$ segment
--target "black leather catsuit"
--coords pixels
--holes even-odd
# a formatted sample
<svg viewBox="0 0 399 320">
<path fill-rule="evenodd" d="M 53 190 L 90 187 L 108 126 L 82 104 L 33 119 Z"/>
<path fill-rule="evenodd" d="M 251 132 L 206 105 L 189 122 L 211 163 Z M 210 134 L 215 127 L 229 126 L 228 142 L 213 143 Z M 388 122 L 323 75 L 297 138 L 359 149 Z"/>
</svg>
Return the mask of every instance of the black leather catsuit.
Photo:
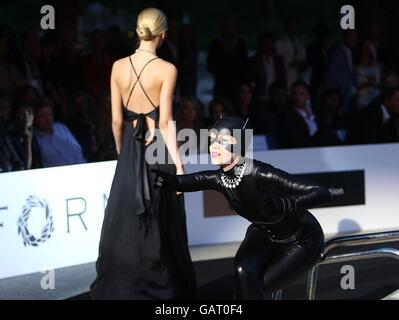
<svg viewBox="0 0 399 320">
<path fill-rule="evenodd" d="M 330 201 L 331 193 L 326 189 L 314 183 L 298 178 L 268 164 L 256 160 L 241 158 L 245 161 L 245 173 L 239 185 L 234 189 L 225 187 L 221 181 L 222 169 L 175 176 L 161 174 L 163 184 L 174 190 L 186 192 L 211 189 L 221 192 L 226 198 L 234 210 L 252 223 L 248 228 L 246 235 L 234 259 L 235 288 L 234 293 L 236 299 L 266 299 L 271 292 L 281 288 L 317 263 L 321 257 L 324 247 L 324 234 L 318 222 L 308 209 Z M 242 163 L 224 173 L 228 176 L 235 174 L 234 170 L 243 165 Z"/>
</svg>

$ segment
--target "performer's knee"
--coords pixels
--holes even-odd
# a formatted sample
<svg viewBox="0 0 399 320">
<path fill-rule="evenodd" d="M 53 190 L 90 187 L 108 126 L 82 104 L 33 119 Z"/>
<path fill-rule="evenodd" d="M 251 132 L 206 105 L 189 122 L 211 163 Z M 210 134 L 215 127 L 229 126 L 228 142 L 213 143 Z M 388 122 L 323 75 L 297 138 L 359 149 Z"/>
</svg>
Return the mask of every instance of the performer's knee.
<svg viewBox="0 0 399 320">
<path fill-rule="evenodd" d="M 238 263 L 236 263 L 234 267 L 234 272 L 235 278 L 239 281 L 246 281 L 250 278 L 252 273 L 251 270 L 247 264 L 240 262 Z"/>
</svg>

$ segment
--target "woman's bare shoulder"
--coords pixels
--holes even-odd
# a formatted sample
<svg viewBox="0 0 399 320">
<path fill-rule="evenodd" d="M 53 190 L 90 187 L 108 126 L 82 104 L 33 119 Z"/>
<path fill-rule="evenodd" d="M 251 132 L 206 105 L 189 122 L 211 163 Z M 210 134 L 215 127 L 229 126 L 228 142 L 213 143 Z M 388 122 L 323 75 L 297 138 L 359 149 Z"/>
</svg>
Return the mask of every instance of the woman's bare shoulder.
<svg viewBox="0 0 399 320">
<path fill-rule="evenodd" d="M 155 68 L 155 70 L 159 71 L 155 73 L 163 80 L 170 78 L 176 77 L 177 73 L 177 69 L 175 65 L 161 58 L 159 58 L 151 62 Z M 118 77 L 118 75 L 125 75 L 127 70 L 130 66 L 129 56 L 122 58 L 117 60 L 113 63 L 112 72 L 115 77 Z"/>
<path fill-rule="evenodd" d="M 120 70 L 118 69 L 124 68 L 128 65 L 126 64 L 130 64 L 129 60 L 129 56 L 126 57 L 122 58 L 121 58 L 115 61 L 114 61 L 113 65 L 113 69 L 116 70 Z"/>
<path fill-rule="evenodd" d="M 162 71 L 167 73 L 169 74 L 173 74 L 177 72 L 177 69 L 175 65 L 167 61 L 162 59 L 163 58 L 158 58 L 157 61 L 159 67 L 162 68 Z"/>
</svg>

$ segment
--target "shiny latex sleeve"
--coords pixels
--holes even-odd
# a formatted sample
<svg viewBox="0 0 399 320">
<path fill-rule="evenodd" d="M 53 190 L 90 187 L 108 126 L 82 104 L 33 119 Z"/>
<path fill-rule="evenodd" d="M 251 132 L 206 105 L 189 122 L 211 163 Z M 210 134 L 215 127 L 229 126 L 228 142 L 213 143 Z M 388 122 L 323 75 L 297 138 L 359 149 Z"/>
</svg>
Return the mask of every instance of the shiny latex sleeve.
<svg viewBox="0 0 399 320">
<path fill-rule="evenodd" d="M 159 170 L 152 170 L 156 175 L 154 181 L 155 186 L 173 191 L 187 192 L 191 192 L 203 190 L 216 189 L 217 183 L 217 171 L 205 171 L 189 174 L 179 175 L 175 175 L 169 174 Z"/>
<path fill-rule="evenodd" d="M 276 168 L 268 164 L 264 164 L 257 168 L 256 176 L 259 182 L 260 183 L 273 188 L 276 192 L 270 193 L 274 196 L 266 196 L 264 202 L 273 212 L 288 213 L 297 210 L 314 208 L 331 200 L 331 194 L 329 190 L 315 183 L 292 175 L 282 170 Z M 276 194 L 282 195 L 277 197 Z"/>
</svg>

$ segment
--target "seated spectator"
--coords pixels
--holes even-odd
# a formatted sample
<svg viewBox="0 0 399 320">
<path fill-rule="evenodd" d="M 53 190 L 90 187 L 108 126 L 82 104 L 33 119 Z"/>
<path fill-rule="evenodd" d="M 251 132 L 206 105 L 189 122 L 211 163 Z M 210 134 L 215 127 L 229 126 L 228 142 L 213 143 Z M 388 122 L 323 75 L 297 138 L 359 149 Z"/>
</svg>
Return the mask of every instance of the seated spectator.
<svg viewBox="0 0 399 320">
<path fill-rule="evenodd" d="M 269 89 L 269 93 L 270 99 L 267 104 L 267 108 L 271 110 L 273 112 L 279 117 L 287 111 L 288 105 L 288 97 L 286 89 L 284 84 L 276 82 L 271 85 Z"/>
<path fill-rule="evenodd" d="M 261 102 L 255 103 L 253 98 L 253 94 L 252 87 L 247 83 L 242 83 L 239 87 L 237 100 L 235 104 L 238 116 L 245 120 L 249 119 L 249 128 L 253 129 L 253 134 L 266 134 L 268 130 L 267 122 L 268 116 L 268 111 L 265 106 L 267 104 Z"/>
<path fill-rule="evenodd" d="M 343 144 L 346 137 L 346 126 L 344 118 L 342 114 L 343 110 L 343 98 L 338 89 L 331 89 L 322 94 L 320 101 L 320 105 L 317 112 L 316 117 L 318 125 L 318 130 L 312 140 L 313 146 L 326 146 L 339 145 Z"/>
<path fill-rule="evenodd" d="M 374 61 L 371 49 L 370 48 L 370 43 L 366 42 L 361 46 L 359 55 L 358 64 L 356 68 L 357 84 L 358 89 L 357 96 L 357 107 L 362 108 L 369 105 L 372 101 L 378 97 L 380 93 L 379 89 L 380 83 L 380 67 L 378 62 Z"/>
<path fill-rule="evenodd" d="M 258 39 L 258 48 L 255 56 L 250 59 L 246 72 L 247 81 L 253 85 L 254 89 L 254 96 L 255 100 L 265 102 L 269 100 L 269 87 L 276 81 L 285 85 L 285 68 L 283 58 L 275 54 L 275 43 L 273 35 L 267 32 L 263 32 Z"/>
<path fill-rule="evenodd" d="M 250 114 L 253 110 L 253 91 L 251 86 L 247 83 L 242 83 L 238 88 L 237 100 L 235 102 L 235 109 L 238 116 L 244 119 L 245 119 L 250 116 Z"/>
<path fill-rule="evenodd" d="M 253 111 L 253 115 L 256 119 L 254 126 L 254 133 L 261 134 L 266 134 L 269 140 L 270 139 L 274 141 L 270 143 L 274 148 L 278 147 L 278 138 L 280 134 L 281 122 L 283 121 L 283 117 L 286 113 L 288 108 L 288 99 L 285 84 L 281 84 L 275 81 L 269 88 L 269 95 L 270 99 L 268 102 L 264 103 L 259 102 L 255 104 Z"/>
<path fill-rule="evenodd" d="M 316 133 L 318 129 L 316 118 L 309 104 L 310 98 L 309 90 L 306 84 L 302 82 L 297 82 L 292 86 L 291 93 L 291 107 L 287 109 L 282 119 L 279 138 L 281 148 L 297 148 L 310 147 L 312 144 L 312 138 Z"/>
<path fill-rule="evenodd" d="M 202 110 L 203 108 L 199 100 L 194 97 L 190 96 L 186 96 L 181 99 L 179 106 L 176 111 L 176 116 L 177 128 L 180 129 L 190 128 L 196 131 L 203 128 Z"/>
<path fill-rule="evenodd" d="M 178 132 L 179 135 L 181 129 L 192 129 L 190 135 L 185 140 L 189 139 L 195 144 L 190 144 L 191 148 L 195 148 L 197 152 L 207 152 L 208 145 L 207 144 L 207 139 L 202 139 L 205 141 L 201 141 L 200 136 L 200 129 L 204 128 L 202 117 L 202 105 L 195 97 L 187 96 L 182 98 L 176 112 L 176 120 Z M 179 141 L 180 146 L 186 142 Z"/>
<path fill-rule="evenodd" d="M 13 141 L 14 146 L 15 146 L 20 158 L 24 160 L 24 165 L 25 169 L 34 169 L 42 167 L 41 163 L 41 159 L 40 150 L 38 143 L 33 133 L 34 114 L 34 110 L 32 106 L 27 104 L 23 105 L 19 105 L 14 108 L 12 115 L 12 126 L 10 132 L 10 136 Z"/>
<path fill-rule="evenodd" d="M 12 138 L 9 131 L 9 127 L 10 105 L 11 107 L 10 101 L 5 98 L 1 98 L 0 101 L 0 173 L 13 171 L 20 170 L 24 170 L 25 168 L 24 160 L 20 154 L 19 154 Z"/>
<path fill-rule="evenodd" d="M 209 111 L 210 117 L 207 122 L 209 128 L 213 127 L 217 120 L 223 117 L 231 116 L 235 114 L 232 105 L 230 101 L 222 97 L 217 97 L 212 100 L 209 105 Z"/>
<path fill-rule="evenodd" d="M 383 91 L 387 88 L 394 88 L 399 87 L 399 77 L 395 71 L 391 70 L 387 70 L 383 73 L 382 77 L 381 82 L 380 92 Z M 383 103 L 382 100 L 382 96 L 381 94 L 375 98 L 369 105 L 380 105 Z M 356 118 L 358 114 L 356 112 L 345 116 L 350 119 L 345 122 L 351 123 L 357 119 L 358 118 Z"/>
<path fill-rule="evenodd" d="M 99 147 L 96 134 L 98 123 L 96 122 L 96 118 L 91 97 L 85 92 L 77 92 L 70 98 L 69 115 L 66 122 L 67 125 L 78 142 L 82 147 L 84 155 L 88 162 L 96 161 Z"/>
<path fill-rule="evenodd" d="M 85 163 L 86 161 L 83 155 L 81 146 L 79 144 L 68 128 L 63 124 L 54 122 L 53 117 L 53 111 L 51 103 L 45 101 L 38 104 L 35 111 L 35 128 L 34 132 L 40 148 L 43 167 L 49 167 L 67 165 Z"/>
<path fill-rule="evenodd" d="M 399 140 L 398 132 L 399 100 L 399 88 L 384 88 L 380 101 L 382 102 L 373 104 L 359 111 L 351 126 L 348 136 L 347 143 L 350 144 L 361 144 L 384 143 L 398 142 Z"/>
</svg>

